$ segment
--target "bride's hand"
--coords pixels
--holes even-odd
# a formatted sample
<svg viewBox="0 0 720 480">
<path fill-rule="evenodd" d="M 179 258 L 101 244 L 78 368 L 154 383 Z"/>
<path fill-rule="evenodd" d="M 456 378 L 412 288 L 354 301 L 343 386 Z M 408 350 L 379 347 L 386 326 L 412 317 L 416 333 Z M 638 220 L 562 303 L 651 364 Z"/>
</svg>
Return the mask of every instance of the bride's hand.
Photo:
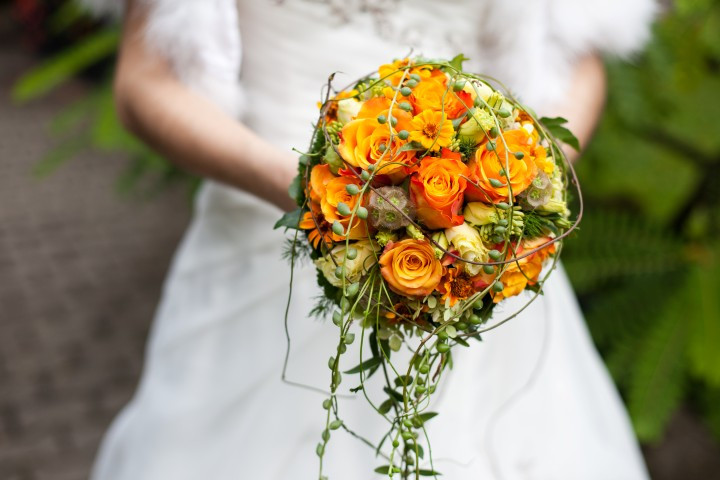
<svg viewBox="0 0 720 480">
<path fill-rule="evenodd" d="M 189 172 L 238 187 L 270 202 L 285 210 L 294 209 L 294 203 L 286 192 L 296 172 L 297 159 L 266 142 L 206 99 L 190 90 L 179 81 L 167 61 L 148 48 L 144 42 L 145 15 L 142 6 L 133 0 L 128 0 L 124 27 L 114 87 L 119 116 L 126 127 L 170 160 Z"/>
</svg>

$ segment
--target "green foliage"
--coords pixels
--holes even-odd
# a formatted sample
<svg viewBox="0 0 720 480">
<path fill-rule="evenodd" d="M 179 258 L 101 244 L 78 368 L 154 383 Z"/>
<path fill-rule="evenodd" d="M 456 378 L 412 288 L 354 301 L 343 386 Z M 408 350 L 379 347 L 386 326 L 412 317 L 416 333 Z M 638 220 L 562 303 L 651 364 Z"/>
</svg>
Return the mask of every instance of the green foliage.
<svg viewBox="0 0 720 480">
<path fill-rule="evenodd" d="M 117 186 L 122 193 L 139 192 L 152 195 L 170 184 L 180 182 L 186 184 L 190 193 L 194 193 L 199 184 L 198 179 L 181 171 L 127 132 L 119 121 L 113 98 L 110 72 L 105 72 L 98 81 L 90 85 L 90 92 L 86 97 L 68 106 L 52 121 L 51 134 L 56 140 L 56 145 L 42 157 L 34 169 L 35 174 L 41 177 L 48 175 L 78 155 L 89 150 L 123 154 L 129 158 L 129 163 L 118 179 Z M 113 62 L 121 32 L 116 25 L 102 25 L 90 30 L 84 27 L 91 22 L 77 2 L 69 1 L 59 8 L 50 20 L 50 33 L 60 35 L 63 31 L 81 27 L 89 32 L 74 44 L 52 57 L 42 62 L 24 75 L 14 86 L 12 94 L 17 102 L 26 102 L 40 99 L 54 89 L 92 69 Z"/>
<path fill-rule="evenodd" d="M 561 141 L 569 145 L 579 152 L 580 148 L 579 141 L 571 131 L 564 126 L 567 122 L 566 118 L 558 117 L 553 118 L 541 117 L 540 121 L 556 139 Z"/>
<path fill-rule="evenodd" d="M 563 259 L 583 305 L 590 330 L 626 400 L 639 438 L 647 442 L 661 439 L 667 421 L 681 402 L 699 411 L 720 438 L 720 277 L 720 133 L 716 120 L 720 114 L 720 3 L 716 0 L 678 0 L 675 10 L 657 23 L 654 39 L 645 53 L 631 64 L 614 61 L 608 62 L 609 94 L 607 110 L 594 140 L 577 168 L 586 196 L 586 214 L 578 234 L 567 241 Z"/>
</svg>

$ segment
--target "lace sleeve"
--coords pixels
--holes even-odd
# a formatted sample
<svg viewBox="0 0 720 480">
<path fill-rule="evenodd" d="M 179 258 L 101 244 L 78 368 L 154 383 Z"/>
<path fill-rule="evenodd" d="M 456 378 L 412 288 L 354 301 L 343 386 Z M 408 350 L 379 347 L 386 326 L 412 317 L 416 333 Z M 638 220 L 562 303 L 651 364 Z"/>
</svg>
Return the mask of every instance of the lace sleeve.
<svg viewBox="0 0 720 480">
<path fill-rule="evenodd" d="M 189 87 L 208 98 L 228 113 L 236 116 L 241 113 L 244 102 L 239 83 L 239 73 L 241 61 L 241 41 L 235 0 L 139 0 L 148 7 L 148 19 L 145 35 L 147 45 L 169 60 L 180 80 Z M 81 0 L 96 14 L 111 14 L 121 19 L 125 1 L 120 0 Z"/>
</svg>

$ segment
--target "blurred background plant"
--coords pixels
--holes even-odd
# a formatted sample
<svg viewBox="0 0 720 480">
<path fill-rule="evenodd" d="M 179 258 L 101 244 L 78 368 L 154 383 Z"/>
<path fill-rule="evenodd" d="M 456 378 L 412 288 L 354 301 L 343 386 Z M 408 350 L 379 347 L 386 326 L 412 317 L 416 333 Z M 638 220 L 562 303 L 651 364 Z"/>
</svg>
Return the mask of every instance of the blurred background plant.
<svg viewBox="0 0 720 480">
<path fill-rule="evenodd" d="M 123 152 L 131 160 L 117 183 L 119 190 L 126 193 L 153 194 L 170 183 L 184 182 L 193 193 L 199 183 L 197 179 L 175 168 L 159 155 L 124 130 L 117 117 L 112 94 L 112 69 L 120 37 L 120 29 L 116 23 L 95 21 L 78 2 L 71 0 L 12 0 L 16 18 L 23 24 L 26 40 L 45 60 L 21 77 L 14 87 L 12 94 L 17 102 L 26 102 L 37 100 L 68 81 L 81 77 L 93 85 L 91 92 L 83 99 L 72 104 L 53 120 L 51 132 L 57 145 L 35 164 L 34 173 L 44 177 L 85 150 L 96 150 L 102 152 Z"/>
<path fill-rule="evenodd" d="M 654 39 L 645 52 L 631 62 L 608 61 L 609 97 L 606 113 L 594 139 L 578 166 L 587 201 L 587 213 L 578 236 L 568 241 L 563 260 L 575 286 L 595 340 L 626 401 L 639 438 L 646 443 L 660 440 L 674 411 L 682 404 L 700 414 L 720 439 L 720 121 L 720 0 L 678 0 L 656 25 Z M 124 152 L 133 160 L 118 182 L 124 192 L 151 185 L 151 191 L 178 180 L 194 187 L 198 181 L 180 172 L 124 131 L 115 114 L 111 88 L 111 68 L 119 36 L 116 25 L 93 22 L 73 1 L 14 0 L 17 17 L 27 24 L 28 39 L 47 59 L 17 82 L 12 95 L 20 102 L 34 101 L 69 79 L 80 76 L 93 83 L 92 93 L 57 116 L 51 130 L 58 143 L 35 167 L 37 175 L 46 175 L 85 149 Z"/>
</svg>

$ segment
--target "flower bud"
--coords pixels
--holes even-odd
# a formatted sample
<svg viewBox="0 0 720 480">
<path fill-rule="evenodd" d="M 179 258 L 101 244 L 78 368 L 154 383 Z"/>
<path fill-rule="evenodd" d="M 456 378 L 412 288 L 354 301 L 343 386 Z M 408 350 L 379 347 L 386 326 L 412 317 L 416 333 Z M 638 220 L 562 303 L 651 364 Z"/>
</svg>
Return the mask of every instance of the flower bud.
<svg viewBox="0 0 720 480">
<path fill-rule="evenodd" d="M 342 202 L 339 202 L 337 206 L 337 210 L 340 215 L 347 216 L 351 214 L 351 211 L 348 205 Z"/>
<path fill-rule="evenodd" d="M 338 106 L 337 113 L 337 117 L 338 121 L 344 124 L 349 122 L 355 118 L 358 114 L 363 104 L 355 98 L 347 98 L 338 100 L 337 105 Z"/>
<path fill-rule="evenodd" d="M 498 293 L 503 291 L 504 287 L 503 283 L 499 281 L 495 281 L 497 282 L 494 282 L 492 287 L 495 292 L 499 292 Z"/>
<path fill-rule="evenodd" d="M 359 189 L 357 185 L 353 184 L 349 184 L 345 186 L 347 193 L 351 195 L 356 195 L 359 193 Z"/>
<path fill-rule="evenodd" d="M 367 219 L 369 213 L 366 207 L 360 206 L 357 210 L 357 215 L 359 218 L 363 220 Z"/>
<path fill-rule="evenodd" d="M 409 137 L 409 132 L 406 130 L 400 130 L 398 133 L 398 137 L 403 140 L 407 140 Z"/>
<path fill-rule="evenodd" d="M 464 209 L 463 214 L 466 222 L 470 223 L 471 225 L 478 226 L 490 224 L 498 222 L 499 217 L 496 211 L 495 207 L 479 202 L 469 202 Z"/>
</svg>

